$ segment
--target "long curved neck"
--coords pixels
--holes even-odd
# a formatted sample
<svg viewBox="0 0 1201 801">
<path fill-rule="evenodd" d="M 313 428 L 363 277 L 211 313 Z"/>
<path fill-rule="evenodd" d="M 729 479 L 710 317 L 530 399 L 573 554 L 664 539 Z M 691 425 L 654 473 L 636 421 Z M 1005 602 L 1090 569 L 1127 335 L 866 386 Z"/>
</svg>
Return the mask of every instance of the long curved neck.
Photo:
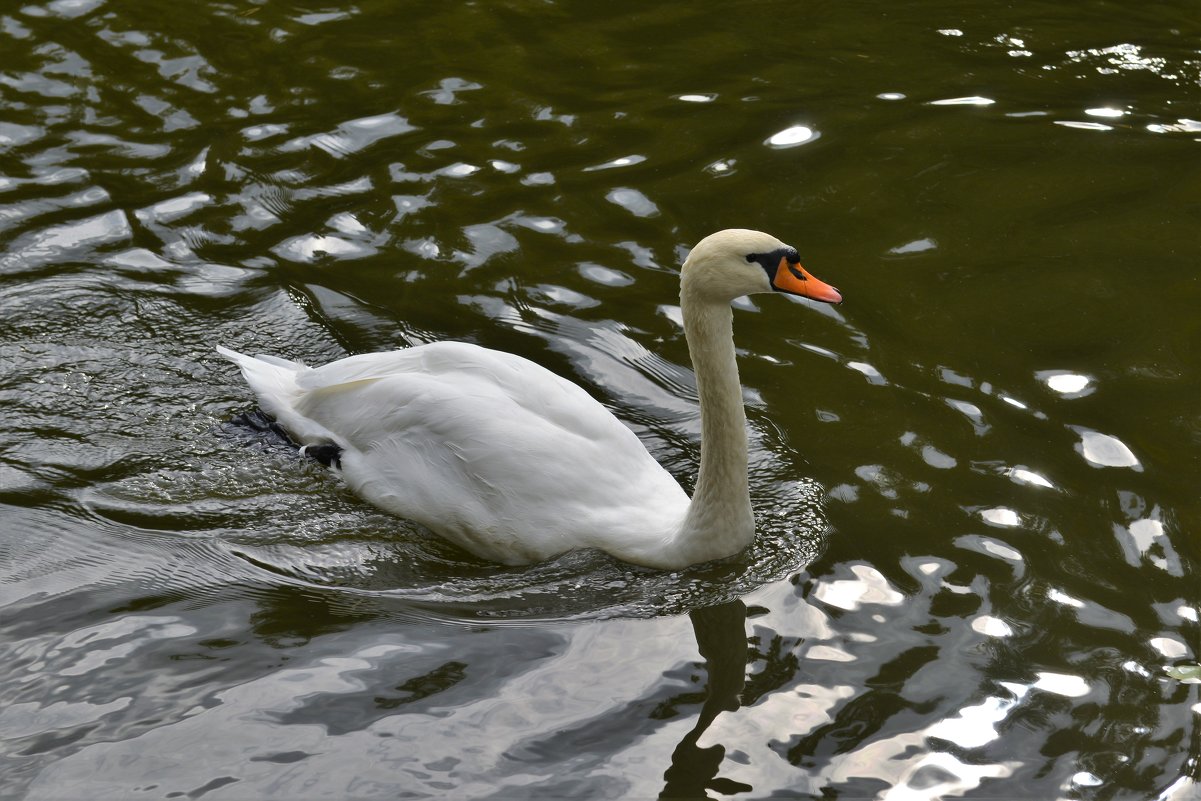
<svg viewBox="0 0 1201 801">
<path fill-rule="evenodd" d="M 686 280 L 681 288 L 681 306 L 685 332 L 695 373 L 700 404 L 702 431 L 700 469 L 691 504 L 677 540 L 677 547 L 695 556 L 700 561 L 733 555 L 744 548 L 753 537 L 754 525 L 748 490 L 748 458 L 745 411 L 737 367 L 732 328 L 732 310 L 729 303 L 706 299 L 692 290 Z"/>
</svg>

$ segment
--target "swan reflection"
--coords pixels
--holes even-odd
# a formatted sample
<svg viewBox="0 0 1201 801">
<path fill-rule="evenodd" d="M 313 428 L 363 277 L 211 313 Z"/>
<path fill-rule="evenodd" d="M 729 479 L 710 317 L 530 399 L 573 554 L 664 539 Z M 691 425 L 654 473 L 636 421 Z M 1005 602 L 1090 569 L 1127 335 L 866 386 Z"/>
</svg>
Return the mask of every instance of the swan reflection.
<svg viewBox="0 0 1201 801">
<path fill-rule="evenodd" d="M 736 599 L 716 606 L 695 609 L 689 613 L 699 650 L 705 661 L 708 676 L 705 699 L 697 723 L 673 750 L 670 766 L 664 774 L 665 786 L 659 799 L 709 799 L 708 789 L 726 795 L 750 791 L 752 786 L 718 776 L 726 749 L 720 744 L 702 748 L 698 744 L 699 739 L 722 711 L 732 712 L 739 709 L 745 682 L 748 648 L 745 626 L 747 606 L 740 600 Z"/>
</svg>

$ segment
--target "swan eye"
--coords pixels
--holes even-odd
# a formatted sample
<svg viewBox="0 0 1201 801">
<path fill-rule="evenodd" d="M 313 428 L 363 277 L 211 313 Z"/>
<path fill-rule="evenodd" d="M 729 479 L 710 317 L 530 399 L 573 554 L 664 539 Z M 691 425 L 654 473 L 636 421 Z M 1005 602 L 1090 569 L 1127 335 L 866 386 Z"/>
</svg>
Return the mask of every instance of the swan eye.
<svg viewBox="0 0 1201 801">
<path fill-rule="evenodd" d="M 747 263 L 758 263 L 771 278 L 780 264 L 781 260 L 786 260 L 789 265 L 799 265 L 800 261 L 798 253 L 795 248 L 788 247 L 778 249 L 765 253 L 753 253 L 746 255 Z"/>
</svg>

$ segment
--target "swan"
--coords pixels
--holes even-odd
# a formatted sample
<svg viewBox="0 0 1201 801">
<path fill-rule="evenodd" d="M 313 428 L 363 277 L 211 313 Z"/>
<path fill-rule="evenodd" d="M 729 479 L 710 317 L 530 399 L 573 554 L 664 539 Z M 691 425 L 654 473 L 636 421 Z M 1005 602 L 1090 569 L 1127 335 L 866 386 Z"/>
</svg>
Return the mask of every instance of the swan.
<svg viewBox="0 0 1201 801">
<path fill-rule="evenodd" d="M 779 292 L 831 303 L 842 302 L 838 290 L 807 273 L 795 248 L 764 232 L 730 228 L 705 237 L 691 250 L 681 269 L 680 299 L 684 330 L 697 381 L 702 433 L 699 473 L 692 499 L 649 453 L 634 433 L 577 385 L 520 356 L 461 342 L 441 341 L 396 351 L 353 355 L 316 368 L 268 355 L 248 356 L 217 345 L 218 352 L 236 364 L 265 411 L 311 456 L 335 467 L 352 490 L 373 505 L 421 525 L 483 559 L 510 565 L 532 564 L 578 548 L 597 548 L 625 562 L 657 569 L 675 569 L 735 555 L 752 542 L 755 525 L 749 496 L 746 421 L 732 335 L 732 300 L 751 293 Z"/>
</svg>

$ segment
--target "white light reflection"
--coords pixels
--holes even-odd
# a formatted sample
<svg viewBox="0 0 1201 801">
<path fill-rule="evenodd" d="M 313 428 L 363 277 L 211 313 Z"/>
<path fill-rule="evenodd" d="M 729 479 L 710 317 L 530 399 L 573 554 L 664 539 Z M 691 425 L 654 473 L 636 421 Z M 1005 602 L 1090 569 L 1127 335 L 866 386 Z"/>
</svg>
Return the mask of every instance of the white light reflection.
<svg viewBox="0 0 1201 801">
<path fill-rule="evenodd" d="M 1184 642 L 1172 637 L 1157 637 L 1149 639 L 1149 644 L 1157 651 L 1167 659 L 1180 659 L 1188 656 L 1189 651 L 1187 646 Z"/>
<path fill-rule="evenodd" d="M 682 311 L 679 306 L 673 305 L 668 305 L 664 304 L 657 307 L 657 312 L 662 315 L 675 324 L 679 328 L 683 329 L 683 322 Z"/>
<path fill-rule="evenodd" d="M 865 376 L 869 383 L 876 385 L 882 385 L 887 383 L 882 374 L 873 366 L 864 362 L 848 361 L 846 366 L 859 372 Z"/>
<path fill-rule="evenodd" d="M 806 126 L 796 125 L 777 132 L 763 142 L 769 146 L 780 149 L 794 147 L 814 140 L 819 137 L 819 133 Z"/>
<path fill-rule="evenodd" d="M 634 283 L 634 279 L 625 273 L 605 266 L 585 261 L 577 266 L 578 272 L 585 278 L 599 284 L 612 287 L 623 287 Z"/>
<path fill-rule="evenodd" d="M 1097 107 L 1093 108 L 1085 109 L 1085 114 L 1096 117 L 1109 118 L 1119 118 L 1125 115 L 1124 110 L 1107 107 Z"/>
<path fill-rule="evenodd" d="M 1020 562 L 1024 561 L 1022 555 L 1016 550 L 998 541 L 988 537 L 981 537 L 977 539 L 978 544 L 983 548 L 985 552 L 1006 560 L 1016 562 Z"/>
<path fill-rule="evenodd" d="M 165 223 L 180 219 L 213 202 L 213 197 L 207 193 L 201 192 L 193 192 L 181 196 L 162 201 L 152 206 L 134 211 L 135 216 L 142 222 L 147 224 L 152 222 Z"/>
<path fill-rule="evenodd" d="M 984 417 L 983 413 L 979 407 L 969 402 L 955 399 L 946 399 L 946 403 L 969 418 L 976 427 L 979 428 L 984 426 Z"/>
<path fill-rule="evenodd" d="M 980 96 L 968 96 L 964 97 L 952 98 L 931 101 L 927 105 L 940 106 L 959 106 L 963 105 L 974 106 L 986 106 L 994 104 L 996 101 L 992 99 Z"/>
<path fill-rule="evenodd" d="M 823 645 L 815 645 L 808 649 L 804 654 L 804 658 L 808 660 L 830 661 L 841 662 L 851 662 L 856 658 L 844 650 L 833 646 Z"/>
<path fill-rule="evenodd" d="M 1181 776 L 1157 796 L 1154 801 L 1186 801 L 1197 798 L 1201 787 L 1201 783 L 1189 776 Z M 1201 702 L 1191 707 L 1194 712 L 1201 715 Z"/>
<path fill-rule="evenodd" d="M 878 570 L 868 565 L 859 564 L 850 566 L 851 572 L 858 578 L 852 579 L 819 582 L 814 592 L 814 597 L 825 604 L 849 611 L 857 610 L 864 604 L 899 605 L 905 600 L 903 594 L 893 589 L 887 579 Z"/>
<path fill-rule="evenodd" d="M 1175 124 L 1154 123 L 1146 125 L 1146 130 L 1155 133 L 1201 133 L 1201 121 L 1182 118 Z"/>
<path fill-rule="evenodd" d="M 368 233 L 368 229 L 352 214 L 348 212 L 339 212 L 332 217 L 327 221 L 327 225 L 342 233 L 351 235 Z"/>
<path fill-rule="evenodd" d="M 1047 596 L 1049 600 L 1068 606 L 1076 608 L 1084 608 L 1085 605 L 1083 601 L 1068 595 L 1057 589 L 1051 588 L 1048 592 Z"/>
<path fill-rule="evenodd" d="M 286 133 L 289 129 L 287 125 L 270 123 L 262 124 L 251 126 L 241 131 L 244 138 L 249 141 L 254 142 L 260 141 L 281 134 Z"/>
<path fill-rule="evenodd" d="M 813 344 L 801 342 L 796 344 L 809 351 L 829 358 L 836 359 L 837 355 L 832 351 Z"/>
<path fill-rule="evenodd" d="M 1054 485 L 1042 475 L 1021 467 L 1013 467 L 1005 470 L 1003 473 L 1015 482 L 1054 489 Z"/>
<path fill-rule="evenodd" d="M 1025 40 L 1008 34 L 999 34 L 992 39 L 1000 45 L 1009 48 L 1006 53 L 1013 57 L 1030 57 L 1034 54 L 1027 49 Z"/>
<path fill-rule="evenodd" d="M 0 272 L 34 269 L 48 263 L 67 261 L 102 245 L 112 245 L 132 238 L 133 231 L 124 212 L 118 209 L 94 217 L 50 227 L 18 238 L 6 244 L 5 253 L 0 253 Z"/>
<path fill-rule="evenodd" d="M 457 97 L 457 93 L 482 89 L 483 85 L 457 77 L 449 77 L 441 80 L 438 89 L 419 92 L 424 96 L 429 97 L 435 103 L 441 105 L 449 105 L 463 103 Z"/>
<path fill-rule="evenodd" d="M 318 148 L 337 158 L 342 158 L 362 150 L 383 139 L 400 135 L 417 130 L 407 119 L 394 112 L 353 120 L 339 124 L 333 131 L 295 138 L 280 147 L 281 152 L 291 152 L 311 147 Z"/>
<path fill-rule="evenodd" d="M 1096 71 L 1101 74 L 1115 74 L 1122 70 L 1144 70 L 1159 74 L 1166 78 L 1177 77 L 1165 73 L 1167 62 L 1165 58 L 1142 56 L 1142 46 L 1126 43 L 1103 48 L 1093 48 L 1075 51 L 1067 51 L 1065 55 L 1073 62 L 1082 63 L 1098 59 L 1109 66 L 1096 66 Z"/>
<path fill-rule="evenodd" d="M 1016 683 L 1000 682 L 1005 694 L 988 697 L 979 703 L 962 708 L 956 716 L 935 722 L 925 729 L 897 734 L 863 744 L 845 759 L 834 763 L 822 770 L 819 778 L 826 786 L 867 775 L 888 785 L 878 797 L 884 801 L 936 801 L 965 794 L 978 787 L 988 778 L 1006 778 L 1022 765 L 1018 761 L 1008 761 L 991 764 L 971 764 L 944 750 L 933 750 L 927 738 L 936 738 L 957 744 L 965 748 L 977 748 L 1000 738 L 998 726 L 1027 696 L 1030 688 Z"/>
<path fill-rule="evenodd" d="M 1115 129 L 1111 126 L 1100 123 L 1077 121 L 1054 121 L 1054 124 L 1066 127 L 1085 130 L 1104 131 L 1110 131 Z"/>
<path fill-rule="evenodd" d="M 606 195 L 606 199 L 639 217 L 649 217 L 656 216 L 659 212 L 658 206 L 639 190 L 627 187 L 620 187 L 612 190 Z"/>
<path fill-rule="evenodd" d="M 1127 547 L 1127 560 L 1137 566 L 1140 559 L 1145 559 L 1153 565 L 1174 575 L 1183 575 L 1179 556 L 1166 534 L 1164 524 L 1160 520 L 1153 518 L 1144 518 L 1132 522 L 1125 530 L 1138 554 L 1130 554 Z"/>
<path fill-rule="evenodd" d="M 1088 376 L 1072 372 L 1057 370 L 1047 370 L 1036 373 L 1036 377 L 1048 386 L 1051 390 L 1067 397 L 1079 397 L 1092 391 L 1092 379 Z"/>
<path fill-rule="evenodd" d="M 694 94 L 688 94 L 678 95 L 677 99 L 685 102 L 696 103 L 707 103 L 712 102 L 717 98 L 717 94 L 701 93 L 696 93 Z"/>
<path fill-rule="evenodd" d="M 55 0 L 46 6 L 52 13 L 63 18 L 72 19 L 92 11 L 103 4 L 104 0 Z M 29 8 L 22 10 L 28 14 Z"/>
<path fill-rule="evenodd" d="M 1000 736 L 995 727 L 1024 697 L 1029 689 L 1021 685 L 1002 681 L 1002 685 L 1013 694 L 1008 697 L 990 696 L 977 705 L 962 708 L 957 716 L 946 718 L 935 723 L 925 730 L 926 736 L 939 738 L 956 744 L 964 748 L 978 748 L 996 739 Z"/>
<path fill-rule="evenodd" d="M 1092 465 L 1103 467 L 1127 467 L 1141 471 L 1141 464 L 1130 449 L 1117 437 L 1085 429 L 1076 429 L 1082 440 L 1075 449 Z"/>
<path fill-rule="evenodd" d="M 956 467 L 958 463 L 956 459 L 948 454 L 942 452 L 930 445 L 926 445 L 922 447 L 921 456 L 924 462 L 932 467 L 939 469 L 950 469 Z"/>
<path fill-rule="evenodd" d="M 884 801 L 940 801 L 952 796 L 960 796 L 980 786 L 984 778 L 998 779 L 1010 776 L 1019 763 L 1006 763 L 987 765 L 968 764 L 945 752 L 933 752 L 925 755 L 906 772 L 899 783 L 889 788 L 879 797 Z"/>
<path fill-rule="evenodd" d="M 375 253 L 376 249 L 372 246 L 358 243 L 340 237 L 312 234 L 289 238 L 270 249 L 273 253 L 289 261 L 301 263 L 311 263 L 321 258 L 349 259 L 366 257 Z"/>
<path fill-rule="evenodd" d="M 1051 672 L 1037 672 L 1038 680 L 1031 685 L 1031 689 L 1037 689 L 1066 697 L 1081 697 L 1090 693 L 1090 688 L 1087 682 L 1081 677 L 1069 674 L 1063 674 Z"/>
<path fill-rule="evenodd" d="M 1151 518 L 1145 518 L 1132 522 L 1128 528 L 1130 534 L 1136 546 L 1142 554 L 1146 555 L 1156 543 L 1164 537 L 1165 530 L 1162 521 Z"/>
<path fill-rule="evenodd" d="M 1020 525 L 1021 521 L 1016 511 L 1003 507 L 996 507 L 989 509 L 982 510 L 978 513 L 985 521 L 994 525 L 1004 527 L 1012 527 Z"/>
<path fill-rule="evenodd" d="M 1122 668 L 1127 671 L 1134 673 L 1145 678 L 1150 678 L 1152 673 L 1140 664 L 1132 660 L 1128 660 L 1122 664 Z"/>
<path fill-rule="evenodd" d="M 583 169 L 584 172 L 598 171 L 623 167 L 635 165 L 647 161 L 646 156 L 635 154 L 616 158 L 601 164 L 588 167 Z"/>
<path fill-rule="evenodd" d="M 975 631 L 986 636 L 998 638 L 1010 637 L 1014 632 L 1011 626 L 1001 619 L 987 615 L 982 615 L 973 619 L 970 624 L 971 628 Z"/>
<path fill-rule="evenodd" d="M 893 248 L 888 251 L 890 254 L 899 255 L 929 251 L 937 248 L 937 242 L 931 238 L 921 238 Z"/>
<path fill-rule="evenodd" d="M 477 166 L 461 162 L 447 166 L 436 171 L 436 174 L 451 177 L 466 177 L 478 172 L 481 168 Z"/>
</svg>

